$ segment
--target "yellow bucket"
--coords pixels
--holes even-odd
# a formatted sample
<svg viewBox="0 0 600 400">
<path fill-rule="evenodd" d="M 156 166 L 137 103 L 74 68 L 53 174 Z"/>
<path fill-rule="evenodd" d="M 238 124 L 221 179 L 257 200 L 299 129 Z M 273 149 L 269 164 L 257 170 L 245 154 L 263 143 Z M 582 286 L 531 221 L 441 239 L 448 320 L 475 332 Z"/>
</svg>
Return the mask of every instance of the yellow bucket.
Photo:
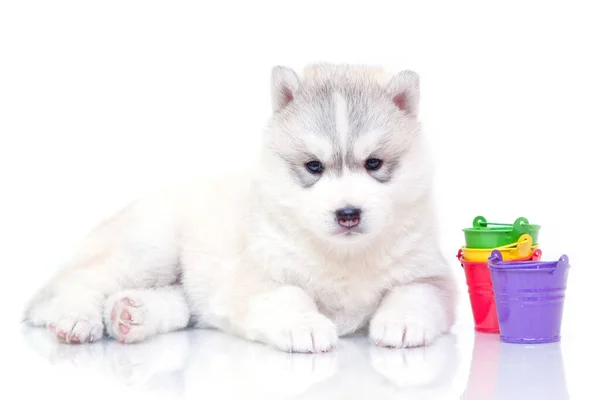
<svg viewBox="0 0 600 400">
<path fill-rule="evenodd" d="M 503 260 L 509 261 L 522 260 L 526 260 L 531 258 L 537 246 L 532 245 L 533 241 L 531 235 L 527 234 L 523 234 L 519 238 L 518 242 L 495 248 L 484 249 L 474 248 L 469 248 L 465 247 L 461 248 L 463 258 L 467 261 L 480 262 L 487 262 L 493 250 L 497 250 L 501 252 Z"/>
</svg>

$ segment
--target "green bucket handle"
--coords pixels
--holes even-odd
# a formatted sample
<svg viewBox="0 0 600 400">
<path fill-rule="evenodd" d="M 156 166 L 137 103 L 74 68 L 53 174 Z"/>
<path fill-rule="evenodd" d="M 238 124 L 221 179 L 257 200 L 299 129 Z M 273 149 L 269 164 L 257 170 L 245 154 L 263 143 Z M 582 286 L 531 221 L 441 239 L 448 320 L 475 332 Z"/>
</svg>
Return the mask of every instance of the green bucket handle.
<svg viewBox="0 0 600 400">
<path fill-rule="evenodd" d="M 514 231 L 517 232 L 525 233 L 526 231 L 523 226 L 530 226 L 528 219 L 524 217 L 517 218 L 513 224 L 489 222 L 482 216 L 476 216 L 473 221 L 473 228 L 482 227 L 486 227 L 491 225 L 496 226 L 503 227 L 507 227 L 507 228 L 512 226 Z"/>
</svg>

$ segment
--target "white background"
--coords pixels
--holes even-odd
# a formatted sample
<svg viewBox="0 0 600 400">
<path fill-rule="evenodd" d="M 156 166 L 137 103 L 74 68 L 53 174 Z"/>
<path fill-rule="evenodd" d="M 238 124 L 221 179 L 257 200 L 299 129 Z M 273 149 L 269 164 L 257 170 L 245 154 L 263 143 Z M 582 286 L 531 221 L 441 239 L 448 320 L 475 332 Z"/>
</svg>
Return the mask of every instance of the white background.
<svg viewBox="0 0 600 400">
<path fill-rule="evenodd" d="M 583 392 L 594 389 L 594 370 L 583 365 L 597 361 L 598 302 L 598 205 L 600 77 L 598 12 L 590 2 L 510 1 L 491 3 L 458 1 L 451 2 L 249 1 L 190 2 L 176 1 L 21 1 L 0 3 L 0 168 L 1 332 L 2 342 L 0 398 L 13 385 L 26 395 L 43 395 L 61 390 L 64 398 L 125 395 L 113 382 L 91 372 L 53 367 L 31 351 L 18 323 L 23 301 L 54 271 L 91 227 L 147 190 L 184 174 L 221 172 L 240 166 L 255 147 L 270 112 L 269 78 L 271 66 L 281 64 L 299 69 L 315 61 L 379 64 L 393 71 L 409 68 L 419 72 L 422 84 L 421 118 L 438 166 L 436 183 L 443 248 L 461 283 L 465 280 L 454 256 L 463 242 L 462 230 L 479 214 L 491 220 L 509 222 L 520 216 L 542 225 L 541 238 L 544 258 L 551 259 L 567 253 L 572 263 L 563 324 L 562 356 L 570 398 L 590 398 Z M 454 392 L 465 392 L 474 338 L 468 300 L 463 296 L 460 321 L 455 330 L 462 360 L 452 384 Z M 239 377 L 219 377 L 228 384 Z"/>
</svg>

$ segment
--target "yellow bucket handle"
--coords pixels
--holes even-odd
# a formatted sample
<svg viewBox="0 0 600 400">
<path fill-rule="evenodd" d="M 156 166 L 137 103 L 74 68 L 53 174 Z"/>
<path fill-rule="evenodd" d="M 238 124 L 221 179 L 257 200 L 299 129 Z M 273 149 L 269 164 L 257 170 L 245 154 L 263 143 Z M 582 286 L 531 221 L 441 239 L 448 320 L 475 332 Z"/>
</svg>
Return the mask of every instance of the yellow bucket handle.
<svg viewBox="0 0 600 400">
<path fill-rule="evenodd" d="M 495 248 L 495 249 L 502 250 L 509 249 L 517 247 L 517 248 L 526 246 L 531 245 L 533 240 L 532 239 L 531 235 L 527 234 L 522 234 L 519 238 L 517 242 Z"/>
</svg>

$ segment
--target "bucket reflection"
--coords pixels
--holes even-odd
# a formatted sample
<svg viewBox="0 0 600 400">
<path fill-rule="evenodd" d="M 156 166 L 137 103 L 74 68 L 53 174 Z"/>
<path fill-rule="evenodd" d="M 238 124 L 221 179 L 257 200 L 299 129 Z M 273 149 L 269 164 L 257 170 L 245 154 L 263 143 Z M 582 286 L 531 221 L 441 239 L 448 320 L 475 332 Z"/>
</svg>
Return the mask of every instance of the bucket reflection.
<svg viewBox="0 0 600 400">
<path fill-rule="evenodd" d="M 484 400 L 525 399 L 563 400 L 569 399 L 565 376 L 561 346 L 560 342 L 527 345 L 501 342 L 498 335 L 476 333 L 474 343 L 470 371 L 466 390 L 461 400 Z"/>
<path fill-rule="evenodd" d="M 566 384 L 561 346 L 560 342 L 527 345 L 500 342 L 500 357 L 498 371 L 498 380 L 496 390 L 496 399 L 514 399 L 518 398 L 531 399 L 563 400 L 569 398 Z"/>
<path fill-rule="evenodd" d="M 461 400 L 484 400 L 493 399 L 494 393 L 497 383 L 500 346 L 499 338 L 497 334 L 475 333 L 470 370 L 466 391 Z"/>
</svg>

